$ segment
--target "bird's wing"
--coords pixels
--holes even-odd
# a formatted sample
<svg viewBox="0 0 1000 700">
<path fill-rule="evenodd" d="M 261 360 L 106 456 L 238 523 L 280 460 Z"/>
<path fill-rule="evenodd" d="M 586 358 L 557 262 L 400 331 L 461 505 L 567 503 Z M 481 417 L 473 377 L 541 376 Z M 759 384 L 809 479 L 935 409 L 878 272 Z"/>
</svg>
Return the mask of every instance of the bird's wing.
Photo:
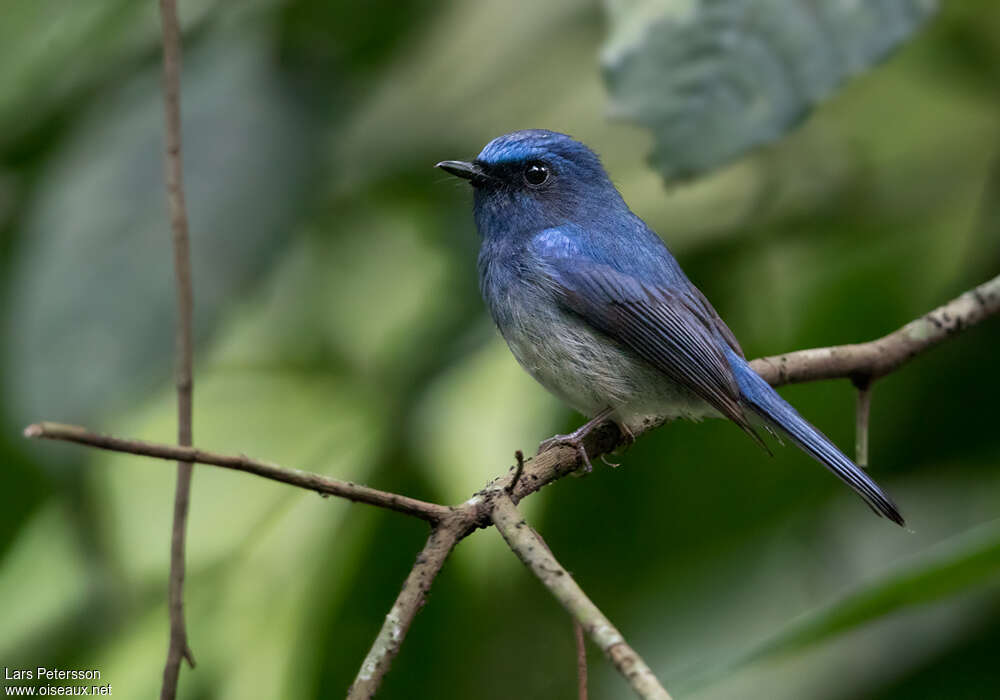
<svg viewBox="0 0 1000 700">
<path fill-rule="evenodd" d="M 622 343 L 678 384 L 687 388 L 760 441 L 749 423 L 741 406 L 739 388 L 720 341 L 713 332 L 716 321 L 695 297 L 660 284 L 651 284 L 601 263 L 577 256 L 566 256 L 546 248 L 536 249 L 549 272 L 551 284 L 564 305 L 593 327 Z"/>
<path fill-rule="evenodd" d="M 736 354 L 745 359 L 745 355 L 740 345 L 733 332 L 722 319 L 718 313 L 705 296 L 697 287 L 691 285 L 690 289 L 710 319 L 714 327 L 720 334 L 725 341 Z"/>
</svg>

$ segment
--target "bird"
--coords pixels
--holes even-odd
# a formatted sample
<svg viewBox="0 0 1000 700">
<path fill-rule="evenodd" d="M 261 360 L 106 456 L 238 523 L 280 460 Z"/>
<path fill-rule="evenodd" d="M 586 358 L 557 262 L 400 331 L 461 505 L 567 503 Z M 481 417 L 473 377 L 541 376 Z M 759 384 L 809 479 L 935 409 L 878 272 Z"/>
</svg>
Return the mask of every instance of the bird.
<svg viewBox="0 0 1000 700">
<path fill-rule="evenodd" d="M 905 521 L 893 501 L 874 481 L 751 368 L 735 336 L 705 296 L 687 277 L 662 239 L 628 207 L 593 150 L 567 135 L 538 128 L 507 133 L 490 141 L 473 161 L 444 160 L 435 167 L 469 182 L 473 191 L 473 216 L 481 239 L 478 260 L 480 290 L 494 321 L 517 361 L 539 384 L 590 420 L 572 433 L 543 441 L 539 451 L 566 444 L 578 450 L 581 469 L 591 469 L 583 438 L 606 421 L 614 421 L 625 437 L 634 441 L 637 432 L 675 418 L 727 417 L 767 450 L 756 428 L 785 436 L 853 489 L 874 512 L 902 526 Z"/>
</svg>

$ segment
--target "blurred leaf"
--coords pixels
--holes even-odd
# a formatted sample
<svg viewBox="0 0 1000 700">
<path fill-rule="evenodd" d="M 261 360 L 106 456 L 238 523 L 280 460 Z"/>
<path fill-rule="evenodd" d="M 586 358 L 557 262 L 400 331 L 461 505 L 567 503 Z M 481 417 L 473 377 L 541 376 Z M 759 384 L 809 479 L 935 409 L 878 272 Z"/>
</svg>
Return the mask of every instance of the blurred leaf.
<svg viewBox="0 0 1000 700">
<path fill-rule="evenodd" d="M 91 0 L 81 3 L 68 3 L 57 0 L 7 0 L 4 4 L 4 21 L 0 23 L 0 64 L 5 68 L 0 74 L 0 149 L 15 144 L 27 129 L 33 128 L 51 112 L 63 106 L 81 87 L 104 77 L 127 60 L 158 45 L 160 33 L 159 20 L 155 4 L 134 0 Z M 219 0 L 194 0 L 184 3 L 182 18 L 186 29 L 198 23 L 218 4 Z"/>
<path fill-rule="evenodd" d="M 355 75 L 366 76 L 383 63 L 401 40 L 419 32 L 421 23 L 434 16 L 432 0 L 375 0 L 362 5 L 346 0 L 288 0 L 279 11 L 282 51 L 300 70 L 327 74 L 334 70 L 345 77 Z M 330 88 L 330 84 L 320 84 L 315 89 Z"/>
<path fill-rule="evenodd" d="M 939 700 L 944 697 L 950 700 L 979 700 L 997 694 L 994 675 L 997 650 L 1000 646 L 1000 626 L 987 626 L 970 640 L 957 641 L 942 653 L 934 655 L 923 667 L 897 683 L 891 683 L 880 692 L 868 695 L 867 700 L 887 700 L 899 698 L 907 700 Z"/>
<path fill-rule="evenodd" d="M 363 556 L 371 531 L 367 508 L 225 470 L 196 466 L 189 530 L 187 602 L 189 633 L 203 673 L 192 674 L 185 684 L 187 697 L 309 697 L 313 676 L 299 671 L 305 663 L 322 664 L 300 637 L 312 635 L 318 607 L 338 607 L 351 575 L 366 577 L 355 561 Z M 326 299 L 316 292 L 326 284 L 324 241 L 307 237 L 285 254 L 273 273 L 222 328 L 196 370 L 195 435 L 198 445 L 228 453 L 243 453 L 343 479 L 369 481 L 387 443 L 387 417 L 382 409 L 383 397 L 355 375 L 345 375 L 321 364 L 302 363 L 296 348 L 317 342 L 316 313 Z M 105 503 L 101 525 L 124 588 L 153 587 L 165 580 L 174 469 L 126 455 L 97 454 L 92 479 Z M 146 599 L 147 608 L 130 612 L 127 625 L 99 654 L 98 661 L 126 697 L 139 697 L 155 688 L 156 676 L 148 671 L 162 664 L 164 611 L 162 595 Z M 173 430 L 174 393 L 166 386 L 149 402 L 115 418 L 116 431 L 170 441 Z M 420 528 L 400 517 L 402 523 L 420 533 Z M 261 668 L 261 673 L 247 674 L 245 668 Z"/>
<path fill-rule="evenodd" d="M 443 158 L 473 157 L 489 139 L 519 128 L 543 126 L 573 133 L 581 138 L 606 132 L 606 125 L 600 113 L 600 83 L 590 68 L 597 26 L 591 6 L 578 0 L 551 0 L 543 3 L 519 0 L 505 3 L 452 2 L 442 6 L 425 28 L 392 58 L 337 137 L 332 149 L 342 169 L 341 191 L 351 192 L 374 176 L 406 166 L 419 167 L 425 178 L 446 182 L 446 177 L 430 174 L 433 163 Z M 588 66 L 568 82 L 560 66 Z M 538 47 L 544 47 L 545 60 L 539 60 Z M 400 116 L 405 114 L 406 128 L 400 129 Z"/>
<path fill-rule="evenodd" d="M 245 453 L 290 467 L 315 471 L 344 479 L 365 481 L 377 455 L 382 428 L 378 411 L 354 382 L 312 373 L 255 371 L 218 371 L 197 373 L 198 394 L 195 407 L 198 420 L 195 435 L 199 445 L 224 453 Z M 168 563 L 162 545 L 170 529 L 174 473 L 169 464 L 153 463 L 116 453 L 98 453 L 94 455 L 96 488 L 106 495 L 101 526 L 121 569 L 135 581 L 157 580 L 166 574 Z M 210 467 L 197 467 L 190 519 L 189 566 L 193 569 L 208 567 L 225 559 L 258 527 L 266 531 L 276 512 L 320 496 L 275 484 L 268 480 Z M 140 435 L 169 442 L 174 426 L 174 396 L 166 390 L 145 410 L 132 409 L 133 420 L 118 420 L 122 434 Z"/>
<path fill-rule="evenodd" d="M 555 433 L 559 425 L 553 418 L 561 413 L 558 401 L 533 380 L 518 364 L 491 326 L 492 340 L 452 365 L 429 386 L 416 409 L 410 438 L 414 453 L 420 456 L 426 475 L 446 503 L 462 502 L 484 487 L 489 480 L 504 473 L 514 462 L 514 449 L 521 449 L 527 457 L 533 455 L 539 442 Z M 515 572 L 519 565 L 498 537 L 475 537 L 463 545 L 451 558 L 476 584 L 483 585 L 500 572 Z M 545 496 L 537 496 L 525 501 L 522 507 L 531 520 L 545 506 Z"/>
<path fill-rule="evenodd" d="M 909 608 L 936 602 L 1000 580 L 1000 521 L 995 521 L 944 542 L 919 555 L 914 563 L 866 585 L 833 605 L 792 623 L 789 627 L 741 658 L 734 666 L 758 661 L 771 656 L 797 651 L 851 631 L 861 626 Z"/>
<path fill-rule="evenodd" d="M 313 659 L 314 649 L 302 640 L 327 631 L 315 628 L 317 608 L 352 604 L 343 600 L 348 571 L 364 577 L 357 564 L 371 538 L 371 513 L 336 499 L 322 499 L 312 494 L 293 494 L 284 507 L 274 511 L 264 526 L 241 532 L 230 527 L 239 540 L 219 566 L 189 568 L 186 588 L 188 633 L 199 663 L 198 672 L 185 675 L 181 697 L 198 698 L 312 697 L 313 675 L 301 669 L 306 661 L 321 664 L 326 659 Z M 101 670 L 121 697 L 148 697 L 156 694 L 165 646 L 166 605 L 162 594 L 149 598 L 146 609 L 132 609 L 124 626 L 100 648 L 88 650 L 83 659 Z M 360 662 L 364 651 L 351 650 Z"/>
<path fill-rule="evenodd" d="M 514 450 L 520 448 L 528 456 L 533 455 L 540 440 L 551 436 L 559 425 L 552 417 L 559 414 L 559 402 L 538 385 L 517 363 L 501 339 L 497 337 L 449 368 L 429 387 L 418 408 L 411 438 L 416 452 L 423 456 L 428 466 L 428 478 L 435 481 L 446 502 L 457 502 L 470 496 L 513 463 Z"/>
<path fill-rule="evenodd" d="M 790 3 L 779 0 L 609 0 L 612 31 L 601 56 L 614 114 L 651 128 L 657 141 L 651 159 L 666 178 L 684 177 L 723 163 L 752 147 L 775 139 L 804 117 L 815 104 L 829 95 L 841 81 L 868 68 L 915 31 L 935 9 L 935 0 L 816 0 L 806 3 Z"/>
<path fill-rule="evenodd" d="M 361 506 L 310 496 L 298 498 L 263 530 L 248 538 L 238 557 L 224 567 L 220 576 L 208 580 L 193 615 L 207 623 L 200 626 L 207 663 L 223 672 L 217 679 L 206 679 L 201 687 L 205 697 L 236 700 L 244 698 L 316 698 L 313 688 L 317 671 L 302 673 L 311 660 L 317 667 L 330 663 L 330 658 L 308 659 L 314 647 L 313 638 L 329 631 L 315 628 L 319 609 L 353 606 L 355 601 L 349 599 L 351 577 L 348 572 L 372 586 L 371 570 L 360 566 L 371 547 L 373 513 Z M 366 650 L 338 648 L 338 656 L 350 659 L 352 665 L 359 664 Z M 400 517 L 400 524 L 420 536 L 423 532 L 419 526 Z M 248 667 L 261 670 L 250 674 L 244 672 Z M 398 579 L 388 585 L 397 588 Z"/>
<path fill-rule="evenodd" d="M 317 246 L 311 246 L 314 257 L 314 278 L 321 281 L 317 296 L 328 303 L 322 316 L 311 320 L 314 332 L 318 331 L 347 358 L 351 368 L 361 376 L 387 377 L 417 363 L 419 355 L 435 351 L 421 344 L 421 335 L 435 317 L 451 305 L 445 294 L 450 260 L 421 236 L 419 228 L 423 222 L 416 211 L 403 209 L 389 200 L 330 223 L 333 234 Z"/>
<path fill-rule="evenodd" d="M 159 67 L 150 68 L 145 74 L 100 99 L 82 119 L 72 136 L 42 176 L 42 185 L 27 216 L 15 260 L 6 320 L 7 332 L 19 342 L 5 345 L 8 393 L 10 411 L 19 423 L 45 416 L 93 425 L 95 405 L 102 413 L 125 406 L 133 397 L 169 377 L 173 352 L 174 297 L 171 247 L 162 176 L 162 114 Z M 187 58 L 184 88 L 185 164 L 192 243 L 196 333 L 203 338 L 215 324 L 219 311 L 268 266 L 297 213 L 314 161 L 311 126 L 269 62 L 267 42 L 251 33 L 225 33 Z"/>
<path fill-rule="evenodd" d="M 83 555 L 74 534 L 72 519 L 60 504 L 51 501 L 39 510 L 24 526 L 15 544 L 0 563 L 0 599 L 4 604 L 3 634 L 0 638 L 0 653 L 7 659 L 20 654 L 29 641 L 45 631 L 47 626 L 71 613 L 85 603 L 91 582 Z"/>
</svg>

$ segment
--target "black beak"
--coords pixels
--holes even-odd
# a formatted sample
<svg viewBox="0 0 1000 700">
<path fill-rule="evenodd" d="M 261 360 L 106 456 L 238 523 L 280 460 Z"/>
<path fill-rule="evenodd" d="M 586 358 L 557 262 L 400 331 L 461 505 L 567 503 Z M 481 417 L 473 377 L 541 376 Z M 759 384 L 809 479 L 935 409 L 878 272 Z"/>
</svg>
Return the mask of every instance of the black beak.
<svg viewBox="0 0 1000 700">
<path fill-rule="evenodd" d="M 439 168 L 455 176 L 468 180 L 473 184 L 480 182 L 487 178 L 481 167 L 475 163 L 460 161 L 447 160 L 437 163 L 435 167 Z"/>
</svg>

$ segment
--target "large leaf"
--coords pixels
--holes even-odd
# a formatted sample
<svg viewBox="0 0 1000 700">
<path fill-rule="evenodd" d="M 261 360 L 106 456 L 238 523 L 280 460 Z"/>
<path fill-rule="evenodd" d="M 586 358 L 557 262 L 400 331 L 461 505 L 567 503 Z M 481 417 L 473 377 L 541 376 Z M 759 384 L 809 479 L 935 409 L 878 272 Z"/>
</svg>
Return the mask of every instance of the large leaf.
<svg viewBox="0 0 1000 700">
<path fill-rule="evenodd" d="M 4 21 L 0 23 L 0 62 L 5 68 L 0 74 L 0 146 L 7 148 L 49 116 L 51 112 L 61 109 L 83 88 L 100 80 L 129 60 L 134 60 L 157 45 L 160 39 L 160 29 L 155 4 L 133 0 L 89 0 L 83 3 L 66 3 L 59 0 L 7 0 L 4 4 Z M 195 0 L 184 3 L 181 19 L 185 29 L 198 24 L 220 4 L 214 0 Z"/>
<path fill-rule="evenodd" d="M 748 662 L 767 656 L 795 651 L 827 640 L 878 619 L 913 606 L 930 604 L 990 583 L 1000 581 L 1000 521 L 995 521 L 942 543 L 921 555 L 911 564 L 863 587 L 828 607 L 797 621 L 743 658 Z"/>
<path fill-rule="evenodd" d="M 23 650 L 52 639 L 47 635 L 80 610 L 88 601 L 88 594 L 94 582 L 88 575 L 86 558 L 79 550 L 78 539 L 75 535 L 73 518 L 64 506 L 50 501 L 30 518 L 10 552 L 0 562 L 0 598 L 8 608 L 4 623 L 4 633 L 0 642 L 0 650 L 6 659 L 26 661 Z"/>
<path fill-rule="evenodd" d="M 612 112 L 652 129 L 656 138 L 652 161 L 667 178 L 688 176 L 728 161 L 752 147 L 775 139 L 804 117 L 814 105 L 828 95 L 846 78 L 864 71 L 915 31 L 935 8 L 935 0 L 814 0 L 794 3 L 781 0 L 615 0 L 608 3 L 612 30 L 602 56 L 606 80 L 613 99 Z"/>
<path fill-rule="evenodd" d="M 169 377 L 173 359 L 174 287 L 162 168 L 162 106 L 159 67 L 155 66 L 99 100 L 86 112 L 64 146 L 42 172 L 42 184 L 18 236 L 24 242 L 15 254 L 6 321 L 11 342 L 4 347 L 9 412 L 20 422 L 46 416 L 93 425 L 95 406 L 104 415 Z M 294 219 L 314 161 L 310 128 L 299 103 L 270 63 L 268 42 L 259 36 L 229 32 L 189 54 L 183 88 L 186 182 L 191 225 L 196 331 L 201 338 L 213 327 L 220 311 L 268 267 Z"/>
<path fill-rule="evenodd" d="M 807 650 L 824 643 L 832 643 L 868 625 L 935 604 L 958 601 L 969 594 L 1000 582 L 1000 521 L 992 521 L 946 540 L 925 550 L 882 576 L 862 585 L 833 603 L 795 619 L 761 643 L 714 666 L 688 676 L 688 683 L 696 687 L 703 687 L 731 678 L 751 664 L 763 663 Z"/>
</svg>

